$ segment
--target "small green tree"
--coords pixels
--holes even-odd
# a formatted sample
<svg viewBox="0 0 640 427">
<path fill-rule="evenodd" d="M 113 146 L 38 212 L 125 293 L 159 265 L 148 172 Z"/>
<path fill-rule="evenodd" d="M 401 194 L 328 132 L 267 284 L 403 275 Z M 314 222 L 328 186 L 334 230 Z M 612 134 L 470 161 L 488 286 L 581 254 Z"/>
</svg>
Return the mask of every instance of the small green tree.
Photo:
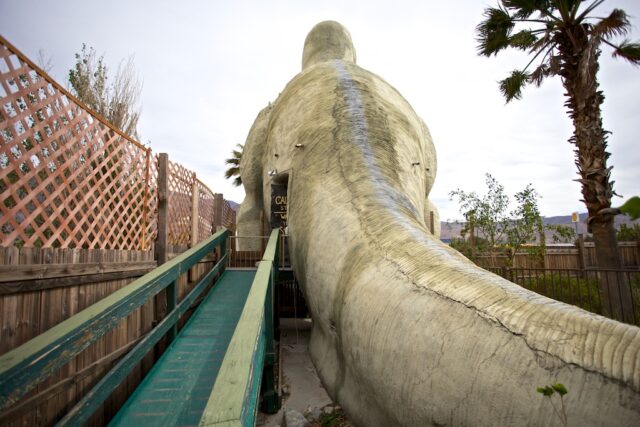
<svg viewBox="0 0 640 427">
<path fill-rule="evenodd" d="M 460 252 L 469 253 L 474 257 L 475 251 L 488 251 L 494 261 L 496 253 L 504 251 L 502 245 L 506 244 L 509 256 L 509 263 L 513 265 L 516 253 L 522 248 L 524 244 L 543 239 L 544 228 L 537 201 L 539 196 L 531 184 L 521 191 L 514 195 L 516 206 L 513 210 L 509 211 L 510 200 L 502 185 L 492 176 L 488 173 L 484 176 L 488 192 L 481 196 L 474 192 L 468 192 L 458 189 L 449 193 L 451 199 L 457 199 L 466 223 L 460 234 L 464 237 L 468 233 L 472 238 L 467 246 L 458 241 L 454 244 L 464 249 Z M 539 256 L 540 247 L 532 247 L 528 249 L 534 255 Z"/>
<path fill-rule="evenodd" d="M 468 193 L 460 189 L 453 190 L 449 194 L 451 200 L 457 197 L 461 212 L 465 218 L 466 222 L 463 232 L 471 234 L 471 240 L 475 239 L 476 235 L 480 234 L 486 239 L 488 246 L 487 250 L 492 251 L 503 238 L 506 230 L 506 223 L 508 219 L 507 212 L 509 204 L 509 198 L 505 193 L 504 188 L 493 176 L 488 173 L 485 176 L 485 183 L 487 187 L 487 194 L 480 196 L 474 192 Z"/>
<path fill-rule="evenodd" d="M 510 217 L 505 228 L 510 255 L 510 265 L 513 265 L 517 251 L 526 243 L 534 242 L 538 238 L 544 235 L 544 227 L 538 206 L 537 200 L 539 196 L 530 183 L 525 189 L 515 194 L 516 208 L 510 213 Z M 544 243 L 542 240 L 539 246 L 528 248 L 531 255 L 538 257 L 544 257 Z"/>
<path fill-rule="evenodd" d="M 228 179 L 235 177 L 233 181 L 233 185 L 238 186 L 242 185 L 242 181 L 240 173 L 240 165 L 244 148 L 242 144 L 236 144 L 237 149 L 232 150 L 232 157 L 225 160 L 225 164 L 232 165 L 225 171 L 225 178 Z"/>
</svg>

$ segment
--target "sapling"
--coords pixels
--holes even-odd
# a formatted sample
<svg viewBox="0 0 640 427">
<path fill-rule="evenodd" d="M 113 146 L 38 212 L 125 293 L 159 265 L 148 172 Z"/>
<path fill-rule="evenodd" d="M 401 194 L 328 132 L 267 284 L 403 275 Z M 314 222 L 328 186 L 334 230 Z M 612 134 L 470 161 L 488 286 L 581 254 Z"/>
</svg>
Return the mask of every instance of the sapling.
<svg viewBox="0 0 640 427">
<path fill-rule="evenodd" d="M 549 398 L 554 411 L 559 418 L 561 422 L 565 427 L 568 425 L 567 420 L 567 415 L 566 413 L 563 399 L 564 395 L 568 393 L 568 391 L 564 385 L 560 383 L 555 384 L 537 388 L 537 392 L 540 393 Z M 559 396 L 560 402 L 560 408 L 557 407 L 552 397 L 556 392 Z"/>
</svg>

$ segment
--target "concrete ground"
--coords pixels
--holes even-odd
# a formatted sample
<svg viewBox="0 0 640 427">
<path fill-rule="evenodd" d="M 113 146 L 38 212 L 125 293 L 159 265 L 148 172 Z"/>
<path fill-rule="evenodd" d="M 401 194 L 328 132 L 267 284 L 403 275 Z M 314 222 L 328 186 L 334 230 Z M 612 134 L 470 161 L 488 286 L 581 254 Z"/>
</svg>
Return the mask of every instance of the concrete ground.
<svg viewBox="0 0 640 427">
<path fill-rule="evenodd" d="M 259 412 L 257 426 L 272 427 L 285 425 L 283 418 L 287 413 L 287 427 L 311 425 L 320 425 L 318 421 L 324 418 L 331 417 L 340 412 L 340 408 L 329 398 L 318 377 L 308 352 L 311 323 L 311 319 L 281 319 L 280 327 L 281 331 L 281 339 L 280 343 L 283 379 L 282 383 L 283 395 L 282 407 L 278 413 L 273 415 L 266 415 Z M 335 425 L 345 426 L 349 424 L 340 423 Z"/>
</svg>

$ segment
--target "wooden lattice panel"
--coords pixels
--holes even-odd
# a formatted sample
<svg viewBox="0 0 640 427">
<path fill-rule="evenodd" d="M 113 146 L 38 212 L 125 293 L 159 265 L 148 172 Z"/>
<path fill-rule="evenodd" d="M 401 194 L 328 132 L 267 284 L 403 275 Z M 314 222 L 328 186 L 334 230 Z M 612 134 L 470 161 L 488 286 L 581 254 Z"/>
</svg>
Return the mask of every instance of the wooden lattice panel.
<svg viewBox="0 0 640 427">
<path fill-rule="evenodd" d="M 209 237 L 214 231 L 214 193 L 200 181 L 196 180 L 196 185 L 198 188 L 199 203 L 198 210 L 198 242 L 202 241 Z"/>
<path fill-rule="evenodd" d="M 230 204 L 225 200 L 224 201 L 222 219 L 222 225 L 226 228 L 230 230 L 235 230 L 236 220 L 236 215 L 235 211 L 231 208 Z"/>
<path fill-rule="evenodd" d="M 3 246 L 69 247 L 116 249 L 148 249 L 155 235 L 155 222 L 157 169 L 150 150 L 112 128 L 102 119 L 81 106 L 74 98 L 2 38 L 0 38 L 0 235 Z"/>
<path fill-rule="evenodd" d="M 192 210 L 192 195 L 195 178 L 195 174 L 177 163 L 169 161 L 168 188 L 168 243 L 172 245 L 183 246 L 191 244 Z"/>
</svg>

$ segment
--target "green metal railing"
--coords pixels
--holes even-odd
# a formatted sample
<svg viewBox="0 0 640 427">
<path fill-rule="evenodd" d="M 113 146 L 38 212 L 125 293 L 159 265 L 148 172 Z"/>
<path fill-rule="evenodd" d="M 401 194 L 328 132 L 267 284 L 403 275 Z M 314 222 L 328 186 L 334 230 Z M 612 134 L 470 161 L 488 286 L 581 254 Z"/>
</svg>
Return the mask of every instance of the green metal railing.
<svg viewBox="0 0 640 427">
<path fill-rule="evenodd" d="M 274 286 L 278 280 L 279 229 L 272 232 L 262 259 L 259 264 L 253 283 L 244 308 L 226 353 L 209 399 L 200 421 L 200 426 L 254 426 L 261 385 L 265 412 L 274 413 L 279 409 L 279 402 L 275 386 L 274 310 Z"/>
<path fill-rule="evenodd" d="M 152 347 L 167 333 L 171 337 L 180 318 L 213 280 L 215 275 L 224 271 L 226 263 L 226 241 L 229 231 L 223 230 L 162 265 L 140 278 L 38 336 L 0 357 L 0 411 L 5 410 L 70 361 L 81 352 L 107 333 L 127 316 L 161 291 L 167 289 L 167 316 L 109 371 L 96 385 L 58 424 L 81 425 L 86 422 Z M 220 259 L 212 269 L 204 275 L 190 293 L 177 304 L 177 293 L 176 280 L 207 255 L 213 252 L 216 248 L 220 248 Z"/>
</svg>

